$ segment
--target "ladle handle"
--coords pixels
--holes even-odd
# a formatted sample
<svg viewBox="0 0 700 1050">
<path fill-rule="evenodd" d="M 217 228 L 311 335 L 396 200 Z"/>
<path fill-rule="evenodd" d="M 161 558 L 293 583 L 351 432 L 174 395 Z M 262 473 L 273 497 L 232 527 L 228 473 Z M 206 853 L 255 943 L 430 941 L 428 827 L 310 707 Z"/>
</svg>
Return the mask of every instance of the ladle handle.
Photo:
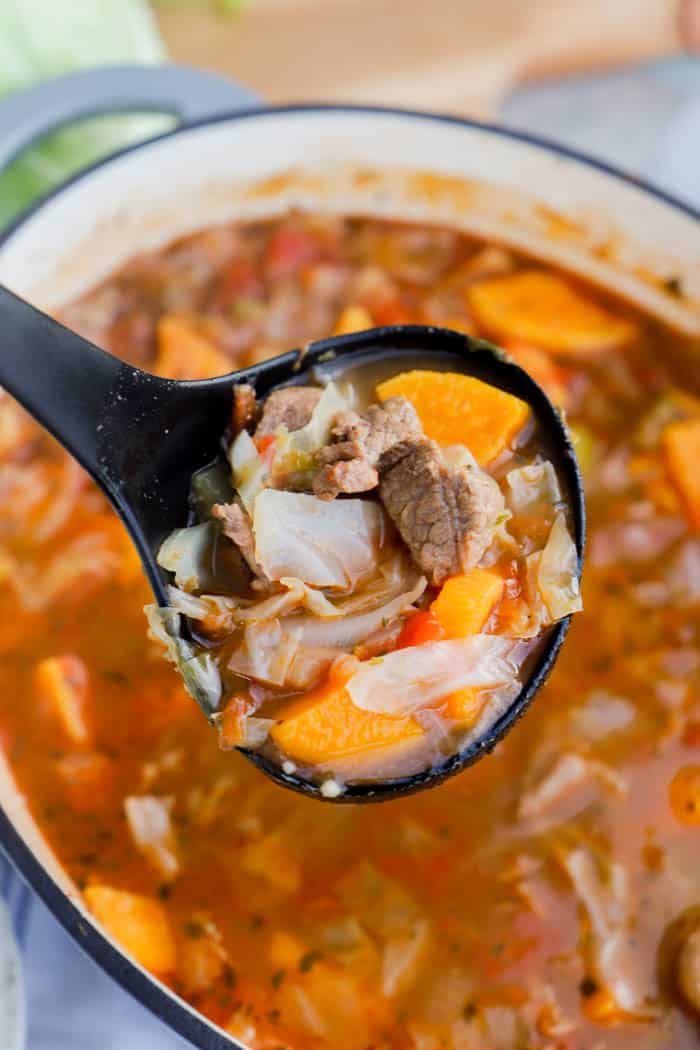
<svg viewBox="0 0 700 1050">
<path fill-rule="evenodd" d="M 109 410 L 120 397 L 125 377 L 141 374 L 72 332 L 13 293 L 0 284 L 0 384 L 50 432 L 54 435 L 95 479 L 114 497 L 118 486 L 117 479 L 112 477 L 101 450 L 101 436 Z"/>
</svg>

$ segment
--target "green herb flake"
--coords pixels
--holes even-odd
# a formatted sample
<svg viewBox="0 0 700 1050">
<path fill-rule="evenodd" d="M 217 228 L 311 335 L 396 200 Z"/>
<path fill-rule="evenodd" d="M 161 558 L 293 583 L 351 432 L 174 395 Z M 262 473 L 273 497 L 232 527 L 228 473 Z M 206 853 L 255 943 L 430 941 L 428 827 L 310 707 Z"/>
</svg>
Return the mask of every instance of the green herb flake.
<svg viewBox="0 0 700 1050">
<path fill-rule="evenodd" d="M 590 976 L 585 976 L 579 986 L 580 993 L 585 998 L 589 998 L 595 995 L 599 991 L 599 987 L 595 979 Z"/>
<path fill-rule="evenodd" d="M 182 929 L 185 936 L 191 939 L 197 939 L 202 937 L 205 931 L 201 924 L 192 920 L 188 920 L 183 923 Z"/>
<path fill-rule="evenodd" d="M 272 975 L 270 979 L 270 983 L 275 990 L 279 989 L 285 977 L 286 970 L 282 969 L 277 971 Z"/>
<path fill-rule="evenodd" d="M 317 961 L 318 962 L 321 958 L 321 953 L 317 951 L 310 951 L 302 957 L 299 963 L 299 971 L 302 973 L 308 973 Z"/>
</svg>

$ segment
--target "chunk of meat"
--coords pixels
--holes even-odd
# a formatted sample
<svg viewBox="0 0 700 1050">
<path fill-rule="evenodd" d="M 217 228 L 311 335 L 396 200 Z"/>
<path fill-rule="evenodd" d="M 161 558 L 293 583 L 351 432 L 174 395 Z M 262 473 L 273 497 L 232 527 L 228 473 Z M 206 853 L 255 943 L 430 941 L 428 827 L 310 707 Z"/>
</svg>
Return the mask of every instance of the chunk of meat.
<svg viewBox="0 0 700 1050">
<path fill-rule="evenodd" d="M 244 508 L 239 502 L 234 501 L 229 503 L 212 505 L 211 512 L 214 518 L 221 521 L 224 535 L 228 537 L 237 547 L 253 575 L 260 579 L 264 579 L 264 574 L 257 562 L 255 555 L 255 542 L 251 519 Z"/>
<path fill-rule="evenodd" d="M 341 493 L 355 493 L 368 491 L 376 487 L 378 480 L 377 468 L 381 460 L 388 455 L 393 447 L 407 441 L 420 440 L 423 435 L 420 422 L 414 408 L 406 398 L 396 397 L 387 400 L 383 406 L 373 405 L 362 415 L 352 411 L 339 413 L 332 431 L 332 442 L 318 452 L 320 468 L 314 480 L 314 492 L 320 499 L 331 499 Z"/>
<path fill-rule="evenodd" d="M 417 564 L 434 585 L 441 585 L 448 577 L 467 572 L 476 566 L 490 542 L 497 518 L 504 510 L 504 498 L 496 482 L 484 472 L 463 466 L 450 466 L 446 464 L 436 443 L 425 440 L 404 442 L 391 448 L 379 464 L 380 475 L 379 494 L 389 514 Z"/>
<path fill-rule="evenodd" d="M 279 427 L 284 427 L 289 432 L 299 430 L 308 423 L 322 392 L 320 388 L 300 386 L 276 390 L 269 394 L 264 403 L 262 417 L 255 433 L 256 438 L 275 434 Z"/>
<path fill-rule="evenodd" d="M 244 383 L 234 385 L 233 396 L 234 400 L 232 417 L 234 436 L 251 426 L 257 418 L 259 409 L 254 388 L 250 384 Z"/>
<path fill-rule="evenodd" d="M 360 458 L 348 460 L 340 460 L 323 467 L 314 478 L 313 487 L 315 495 L 320 499 L 329 500 L 334 498 L 341 493 L 358 493 L 367 492 L 377 487 L 379 477 L 378 472 L 367 460 Z"/>
</svg>

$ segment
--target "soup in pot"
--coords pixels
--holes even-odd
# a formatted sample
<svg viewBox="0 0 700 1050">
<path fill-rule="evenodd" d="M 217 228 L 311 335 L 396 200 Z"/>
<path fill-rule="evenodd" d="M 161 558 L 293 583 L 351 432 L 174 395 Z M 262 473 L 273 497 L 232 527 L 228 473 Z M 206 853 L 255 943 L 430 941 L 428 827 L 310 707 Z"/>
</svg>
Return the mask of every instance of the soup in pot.
<svg viewBox="0 0 700 1050">
<path fill-rule="evenodd" d="M 582 605 L 554 673 L 533 707 L 491 756 L 438 789 L 378 806 L 323 806 L 272 784 L 235 752 L 225 752 L 144 627 L 142 608 L 150 595 L 124 528 L 76 464 L 4 394 L 0 402 L 0 654 L 4 685 L 0 701 L 0 742 L 35 819 L 95 916 L 128 953 L 221 1027 L 255 1050 L 536 1050 L 692 1050 L 700 1033 L 700 407 L 696 350 L 652 320 L 546 266 L 448 230 L 379 220 L 294 214 L 270 221 L 235 223 L 196 234 L 133 261 L 62 314 L 66 323 L 131 362 L 174 377 L 204 379 L 330 333 L 399 322 L 437 323 L 495 339 L 540 382 L 567 413 L 586 480 L 590 537 Z M 523 591 L 506 583 L 495 616 L 516 615 Z M 523 543 L 538 522 L 529 522 L 515 536 Z"/>
</svg>

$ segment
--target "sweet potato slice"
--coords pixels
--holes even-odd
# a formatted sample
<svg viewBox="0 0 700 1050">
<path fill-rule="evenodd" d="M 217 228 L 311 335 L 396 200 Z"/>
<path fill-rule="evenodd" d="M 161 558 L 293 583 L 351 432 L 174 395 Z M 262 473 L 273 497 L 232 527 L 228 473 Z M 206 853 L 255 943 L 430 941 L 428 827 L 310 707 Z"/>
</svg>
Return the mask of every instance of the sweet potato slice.
<svg viewBox="0 0 700 1050">
<path fill-rule="evenodd" d="M 451 577 L 446 581 L 437 597 L 431 605 L 431 611 L 441 623 L 448 639 L 463 638 L 480 632 L 494 607 L 503 594 L 504 581 L 500 574 L 486 569 L 476 568 L 468 573 Z"/>
<path fill-rule="evenodd" d="M 377 385 L 377 393 L 382 402 L 393 396 L 403 396 L 412 403 L 421 421 L 426 436 L 443 445 L 465 444 L 481 465 L 486 465 L 500 454 L 523 428 L 530 415 L 530 408 L 525 402 L 475 378 L 463 374 L 422 370 L 415 370 L 400 374 Z"/>
<path fill-rule="evenodd" d="M 212 378 L 229 373 L 233 367 L 232 363 L 226 355 L 213 344 L 199 329 L 193 318 L 166 314 L 158 321 L 157 330 L 158 352 L 153 368 L 155 374 L 178 380 L 198 380 Z"/>
<path fill-rule="evenodd" d="M 637 335 L 637 326 L 632 320 L 618 316 L 586 296 L 562 277 L 542 271 L 531 270 L 479 282 L 467 290 L 468 303 L 477 322 L 489 335 L 502 340 L 507 339 L 520 340 L 559 354 L 590 355 L 622 348 Z"/>
<path fill-rule="evenodd" d="M 691 524 L 695 530 L 700 530 L 700 418 L 696 417 L 669 424 L 663 432 L 663 445 L 670 474 L 682 497 Z"/>
<path fill-rule="evenodd" d="M 108 932 L 144 968 L 155 974 L 167 974 L 176 968 L 176 946 L 164 908 L 160 902 L 149 897 L 120 890 L 104 885 L 92 885 L 85 889 L 84 896 L 89 909 Z"/>
<path fill-rule="evenodd" d="M 355 706 L 343 686 L 333 682 L 317 689 L 292 704 L 286 716 L 271 731 L 271 737 L 286 754 L 304 764 L 320 764 L 362 753 L 384 749 L 396 753 L 397 749 L 413 744 L 424 732 L 415 719 L 406 717 L 394 717 L 365 711 Z"/>
</svg>

